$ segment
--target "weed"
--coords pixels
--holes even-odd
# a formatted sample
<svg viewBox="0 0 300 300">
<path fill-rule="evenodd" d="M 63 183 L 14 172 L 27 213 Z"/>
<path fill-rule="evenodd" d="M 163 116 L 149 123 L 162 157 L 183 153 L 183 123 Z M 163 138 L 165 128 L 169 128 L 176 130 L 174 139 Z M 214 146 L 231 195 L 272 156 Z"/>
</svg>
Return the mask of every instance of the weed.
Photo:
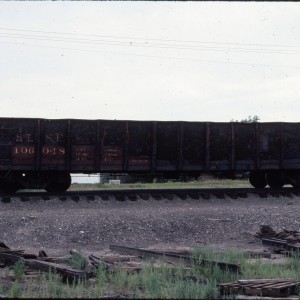
<svg viewBox="0 0 300 300">
<path fill-rule="evenodd" d="M 25 265 L 23 261 L 22 260 L 19 260 L 14 264 L 13 269 L 14 273 L 17 281 L 22 281 L 25 275 L 26 266 Z"/>
<path fill-rule="evenodd" d="M 128 285 L 128 274 L 124 271 L 121 269 L 117 269 L 119 270 L 116 270 L 112 277 L 113 285 L 114 289 L 116 292 L 121 294 L 126 293 Z"/>
<path fill-rule="evenodd" d="M 72 253 L 71 257 L 69 258 L 67 262 L 71 267 L 76 269 L 83 270 L 86 265 L 86 258 L 79 252 L 74 252 L 76 253 Z"/>
<path fill-rule="evenodd" d="M 108 274 L 107 273 L 105 266 L 101 264 L 98 268 L 95 269 L 94 274 L 96 277 L 96 281 L 94 290 L 94 294 L 95 298 L 99 298 L 99 297 L 103 296 L 106 282 Z"/>
<path fill-rule="evenodd" d="M 9 299 L 10 298 L 17 298 L 21 297 L 22 293 L 22 288 L 20 284 L 18 283 L 20 282 L 14 282 L 11 287 L 7 295 Z"/>
<path fill-rule="evenodd" d="M 235 180 L 223 179 L 221 180 L 213 179 L 211 180 L 202 180 L 186 182 L 176 182 L 154 183 L 141 183 L 139 182 L 127 184 L 123 183 L 119 185 L 99 184 L 72 184 L 69 190 L 74 190 L 72 191 L 80 190 L 84 190 L 107 189 L 128 189 L 132 188 L 145 189 L 171 188 L 229 188 L 233 188 L 252 187 L 247 180 Z"/>
<path fill-rule="evenodd" d="M 24 278 L 25 268 L 23 262 L 18 262 L 13 268 L 17 280 L 7 288 L 2 286 L 3 293 L 8 297 L 43 298 L 99 298 L 119 294 L 130 298 L 181 299 L 219 299 L 218 283 L 232 282 L 241 278 L 245 279 L 250 278 L 293 278 L 299 280 L 300 255 L 296 255 L 291 258 L 287 258 L 287 262 L 283 264 L 266 263 L 259 259 L 254 263 L 249 261 L 247 255 L 232 252 L 222 253 L 216 253 L 208 249 L 197 249 L 193 255 L 194 263 L 188 270 L 181 265 L 174 269 L 170 269 L 163 263 L 159 268 L 153 262 L 142 267 L 140 273 L 129 274 L 122 269 L 117 270 L 113 272 L 108 272 L 104 266 L 100 265 L 94 272 L 95 278 L 89 281 L 82 280 L 74 281 L 70 284 L 63 283 L 61 276 L 52 271 L 42 274 L 25 282 Z M 220 270 L 219 266 L 208 263 L 204 264 L 200 263 L 202 259 L 236 263 L 241 265 L 242 274 L 233 274 L 227 271 Z M 222 299 L 233 299 L 235 295 L 224 295 Z M 192 280 L 196 277 L 205 280 L 198 283 Z"/>
</svg>

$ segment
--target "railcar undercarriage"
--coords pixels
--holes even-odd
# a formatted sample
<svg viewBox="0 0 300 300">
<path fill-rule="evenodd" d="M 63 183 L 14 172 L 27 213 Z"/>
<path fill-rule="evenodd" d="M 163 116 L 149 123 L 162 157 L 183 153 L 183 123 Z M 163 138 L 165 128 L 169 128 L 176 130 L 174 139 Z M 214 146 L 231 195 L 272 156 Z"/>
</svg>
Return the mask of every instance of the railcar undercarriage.
<svg viewBox="0 0 300 300">
<path fill-rule="evenodd" d="M 66 172 L 32 172 L 12 171 L 10 172 L 1 173 L 0 182 L 0 191 L 7 193 L 14 193 L 18 190 L 25 189 L 44 189 L 48 192 L 55 193 L 59 193 L 64 192 L 70 187 L 71 183 L 71 178 L 70 173 Z"/>
<path fill-rule="evenodd" d="M 286 184 L 290 184 L 294 187 L 296 188 L 300 188 L 300 170 L 261 170 L 259 171 L 251 171 L 249 177 L 249 181 L 252 186 L 256 188 L 263 188 L 267 186 L 267 185 L 271 188 L 281 188 Z"/>
<path fill-rule="evenodd" d="M 14 193 L 19 190 L 26 189 L 43 189 L 51 193 L 61 193 L 67 191 L 71 184 L 71 177 L 70 173 L 62 171 L 58 172 L 59 171 L 48 172 L 50 171 L 38 172 L 11 171 L 9 172 L 0 172 L 0 192 L 9 193 Z M 255 188 L 264 188 L 268 186 L 273 189 L 282 188 L 284 185 L 289 184 L 296 188 L 300 188 L 300 170 L 258 170 L 249 172 L 249 183 Z M 182 181 L 186 181 L 188 176 L 189 180 L 191 177 L 186 174 L 177 174 L 168 172 L 170 173 L 161 174 L 156 178 L 175 179 Z M 220 172 L 213 174 L 219 178 L 237 179 L 238 177 L 231 172 Z M 200 173 L 196 173 L 192 176 L 196 179 Z M 138 178 L 144 177 L 148 174 L 142 174 Z M 161 180 L 157 180 L 159 183 Z M 152 173 L 151 177 L 153 177 Z"/>
</svg>

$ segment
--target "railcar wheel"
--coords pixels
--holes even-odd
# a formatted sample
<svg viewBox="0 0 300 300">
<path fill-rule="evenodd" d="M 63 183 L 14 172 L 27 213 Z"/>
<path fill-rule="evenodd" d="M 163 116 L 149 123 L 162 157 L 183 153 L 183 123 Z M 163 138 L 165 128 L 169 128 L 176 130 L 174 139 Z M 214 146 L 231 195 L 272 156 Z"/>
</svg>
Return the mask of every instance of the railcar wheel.
<svg viewBox="0 0 300 300">
<path fill-rule="evenodd" d="M 70 187 L 71 183 L 71 177 L 69 173 L 64 173 L 60 174 L 55 174 L 50 178 L 52 179 L 45 189 L 46 189 L 47 192 L 56 193 L 62 193 L 64 192 Z"/>
<path fill-rule="evenodd" d="M 255 188 L 265 188 L 267 184 L 266 178 L 265 177 L 265 173 L 263 172 L 250 172 L 249 179 L 250 184 Z"/>
<path fill-rule="evenodd" d="M 281 188 L 285 185 L 284 176 L 279 172 L 267 172 L 266 174 L 266 178 L 267 184 L 268 184 L 270 188 L 277 188 L 275 189 Z"/>
</svg>

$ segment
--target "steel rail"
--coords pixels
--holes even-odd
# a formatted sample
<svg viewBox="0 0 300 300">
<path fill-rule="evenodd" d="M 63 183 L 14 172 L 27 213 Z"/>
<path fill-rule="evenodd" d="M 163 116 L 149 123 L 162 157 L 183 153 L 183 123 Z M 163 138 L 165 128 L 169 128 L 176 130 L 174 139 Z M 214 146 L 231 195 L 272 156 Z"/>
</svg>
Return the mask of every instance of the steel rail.
<svg viewBox="0 0 300 300">
<path fill-rule="evenodd" d="M 62 194 L 48 193 L 43 191 L 39 192 L 18 192 L 14 194 L 6 194 L 0 193 L 0 201 L 5 202 L 10 202 L 10 200 L 14 198 L 24 201 L 35 199 L 49 200 L 54 199 L 66 200 L 69 199 L 76 201 L 83 200 L 94 200 L 100 198 L 103 200 L 134 201 L 141 199 L 146 200 L 152 199 L 159 200 L 165 199 L 169 200 L 178 199 L 185 200 L 190 199 L 195 200 L 210 199 L 211 197 L 215 197 L 219 199 L 223 199 L 227 198 L 236 199 L 246 198 L 250 195 L 255 195 L 262 198 L 273 197 L 279 198 L 280 197 L 292 197 L 300 195 L 300 189 L 296 189 L 291 187 L 286 187 L 279 189 L 264 188 L 266 189 L 244 188 L 190 188 L 186 189 L 180 188 L 175 189 L 173 188 L 161 189 L 163 188 L 155 189 L 112 189 L 68 191 Z"/>
</svg>

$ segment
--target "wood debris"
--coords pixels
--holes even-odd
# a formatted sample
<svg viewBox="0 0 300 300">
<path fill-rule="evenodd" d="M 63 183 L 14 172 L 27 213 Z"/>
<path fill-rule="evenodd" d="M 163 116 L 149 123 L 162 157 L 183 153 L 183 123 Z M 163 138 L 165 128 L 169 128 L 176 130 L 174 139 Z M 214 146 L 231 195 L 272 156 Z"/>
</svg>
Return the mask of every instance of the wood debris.
<svg viewBox="0 0 300 300">
<path fill-rule="evenodd" d="M 142 260 L 147 258 L 159 260 L 158 265 L 161 261 L 173 264 L 183 264 L 183 270 L 190 271 L 192 265 L 203 265 L 218 266 L 221 271 L 229 271 L 240 275 L 240 265 L 229 263 L 211 260 L 197 259 L 188 253 L 184 252 L 166 252 L 112 245 L 108 248 L 115 253 L 111 253 L 107 256 L 97 256 L 92 254 L 87 257 L 80 257 L 85 260 L 85 266 L 80 269 L 75 269 L 66 264 L 70 259 L 79 254 L 74 250 L 70 251 L 71 257 L 49 257 L 45 251 L 39 251 L 38 255 L 27 253 L 23 250 L 17 250 L 11 249 L 0 241 L 0 267 L 13 265 L 18 261 L 22 261 L 28 269 L 24 272 L 26 276 L 37 277 L 42 272 L 54 271 L 69 281 L 89 278 L 94 281 L 95 269 L 101 267 L 112 273 L 121 270 L 131 273 L 139 273 L 142 269 Z M 265 300 L 284 299 L 295 300 L 300 298 L 296 295 L 300 282 L 292 279 L 282 279 L 243 279 L 233 282 L 218 284 L 220 294 L 227 296 L 235 295 L 234 299 L 255 299 L 252 297 L 258 297 Z M 181 275 L 171 272 L 167 279 L 174 282 L 179 280 L 189 282 L 194 282 L 203 285 L 207 284 L 207 280 L 194 276 L 186 274 L 187 276 Z M 261 227 L 263 232 L 268 238 L 263 239 L 274 241 L 278 233 L 270 227 Z M 128 296 L 116 294 L 117 295 L 107 295 L 103 298 L 125 298 Z M 285 240 L 281 240 L 281 246 L 287 248 L 288 242 Z M 171 270 L 176 269 L 176 266 L 166 267 Z M 295 247 L 297 244 L 290 244 Z"/>
<path fill-rule="evenodd" d="M 166 257 L 169 262 L 179 264 L 177 263 L 183 262 L 186 264 L 191 264 L 193 259 L 189 256 L 175 253 L 165 252 L 161 252 L 118 246 L 111 246 L 110 248 L 117 252 L 125 253 L 125 256 L 118 256 L 112 253 L 111 255 L 99 257 L 93 254 L 89 255 L 81 269 L 75 269 L 67 265 L 71 257 L 78 255 L 78 253 L 72 250 L 70 252 L 71 256 L 65 257 L 49 257 L 45 251 L 39 251 L 38 255 L 27 253 L 23 250 L 17 250 L 11 249 L 4 244 L 0 242 L 0 267 L 13 266 L 17 261 L 22 261 L 27 268 L 25 275 L 32 276 L 37 276 L 41 272 L 47 272 L 51 270 L 61 275 L 64 280 L 68 279 L 68 281 L 76 280 L 93 277 L 95 268 L 102 267 L 110 272 L 114 272 L 118 270 L 122 270 L 128 273 L 136 273 L 142 270 L 142 263 L 139 262 L 140 258 L 150 257 L 155 259 L 164 260 Z M 213 265 L 218 264 L 221 269 L 237 272 L 239 271 L 239 267 L 232 264 L 221 263 L 213 261 L 201 261 L 201 263 L 210 263 Z M 185 277 L 181 280 L 195 280 L 199 282 L 202 280 Z M 187 271 L 191 268 L 183 267 L 183 270 Z M 176 266 L 168 267 L 170 270 L 176 268 Z"/>
<path fill-rule="evenodd" d="M 267 246 L 271 246 L 275 253 L 284 254 L 284 255 L 291 256 L 295 254 L 295 253 L 299 253 L 300 249 L 300 243 L 294 244 L 289 244 L 286 240 L 282 240 L 273 238 L 262 238 L 262 244 Z"/>
<path fill-rule="evenodd" d="M 285 240 L 289 243 L 300 243 L 300 231 L 290 230 L 282 229 L 284 230 L 279 231 L 275 231 L 274 229 L 267 225 L 261 225 L 260 227 L 260 231 L 256 232 L 255 235 L 256 237 L 263 238 L 274 238 L 278 239 Z"/>
<path fill-rule="evenodd" d="M 273 250 L 277 253 L 288 255 L 291 255 L 295 253 L 300 251 L 300 231 L 282 229 L 282 231 L 276 231 L 269 226 L 265 225 L 262 225 L 259 232 L 254 235 L 262 239 L 262 244 L 267 246 L 271 246 Z"/>
<path fill-rule="evenodd" d="M 292 279 L 250 279 L 246 280 L 239 280 L 234 282 L 219 284 L 218 286 L 222 295 L 232 295 L 234 294 L 251 296 L 268 297 L 276 297 L 277 300 L 279 296 L 280 297 L 289 297 L 293 294 L 293 299 L 298 299 L 300 298 L 296 295 L 297 291 L 297 287 L 299 286 L 300 282 Z M 239 299 L 243 299 L 240 296 Z"/>
<path fill-rule="evenodd" d="M 236 264 L 217 261 L 212 260 L 200 259 L 193 258 L 192 256 L 182 255 L 177 254 L 168 252 L 161 252 L 136 248 L 126 247 L 124 246 L 110 245 L 110 250 L 118 252 L 122 254 L 129 254 L 138 256 L 142 258 L 154 258 L 164 260 L 168 262 L 179 264 L 177 263 L 183 263 L 188 266 L 191 266 L 192 264 L 217 266 L 223 271 L 229 271 L 235 273 L 240 273 L 240 266 Z"/>
<path fill-rule="evenodd" d="M 68 279 L 69 281 L 81 279 L 86 278 L 87 275 L 85 271 L 80 270 L 72 268 L 69 266 L 63 263 L 58 264 L 54 262 L 45 261 L 51 259 L 47 257 L 40 257 L 34 254 L 29 254 L 22 250 L 12 250 L 3 243 L 1 243 L 0 248 L 0 260 L 4 266 L 8 266 L 13 265 L 18 261 L 22 261 L 26 267 L 28 267 L 31 269 L 49 272 L 47 271 L 53 270 L 57 272 L 58 274 L 62 275 L 63 279 Z"/>
</svg>

